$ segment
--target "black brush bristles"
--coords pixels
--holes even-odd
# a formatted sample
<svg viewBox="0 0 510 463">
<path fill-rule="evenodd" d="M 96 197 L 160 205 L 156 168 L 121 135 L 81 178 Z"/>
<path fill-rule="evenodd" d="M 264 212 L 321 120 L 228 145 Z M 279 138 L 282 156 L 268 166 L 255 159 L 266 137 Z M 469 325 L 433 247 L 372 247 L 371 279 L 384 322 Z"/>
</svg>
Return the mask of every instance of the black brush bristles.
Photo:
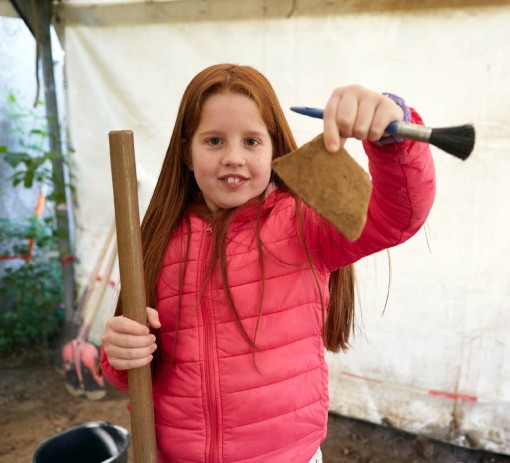
<svg viewBox="0 0 510 463">
<path fill-rule="evenodd" d="M 450 154 L 465 161 L 470 155 L 473 150 L 475 142 L 475 131 L 472 124 L 464 124 L 466 125 L 452 127 L 440 128 L 433 128 L 430 136 L 429 143 Z"/>
</svg>

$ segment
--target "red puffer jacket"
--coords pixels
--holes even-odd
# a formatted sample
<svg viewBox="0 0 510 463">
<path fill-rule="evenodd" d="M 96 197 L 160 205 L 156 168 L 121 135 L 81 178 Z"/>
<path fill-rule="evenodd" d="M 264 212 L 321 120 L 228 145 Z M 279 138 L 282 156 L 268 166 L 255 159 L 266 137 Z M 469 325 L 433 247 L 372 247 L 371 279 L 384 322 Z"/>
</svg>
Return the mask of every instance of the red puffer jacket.
<svg viewBox="0 0 510 463">
<path fill-rule="evenodd" d="M 186 241 L 186 227 L 183 223 L 170 241 L 163 263 L 158 284 L 158 310 L 161 323 L 161 366 L 153 382 L 156 429 L 160 463 L 240 462 L 245 463 L 307 463 L 326 436 L 328 404 L 328 375 L 321 335 L 322 325 L 321 304 L 317 285 L 299 238 L 295 202 L 289 194 L 276 189 L 264 200 L 260 233 L 265 248 L 265 284 L 262 316 L 256 329 L 261 279 L 252 209 L 246 208 L 239 213 L 229 229 L 227 245 L 228 280 L 234 302 L 246 332 L 252 339 L 257 329 L 255 356 L 243 337 L 228 306 L 220 275 L 214 271 L 202 289 L 210 255 L 212 237 L 209 225 L 191 213 L 191 244 L 181 303 L 181 311 L 173 361 L 179 281 Z M 435 190 L 434 168 L 428 145 L 406 141 L 402 143 L 380 147 L 367 142 L 365 148 L 369 157 L 373 188 L 367 223 L 362 236 L 352 244 L 309 208 L 303 207 L 304 226 L 307 242 L 327 305 L 329 273 L 372 253 L 401 243 L 413 235 L 425 221 L 433 201 Z M 107 379 L 121 389 L 127 388 L 127 373 L 113 370 L 102 352 L 102 369 Z"/>
</svg>

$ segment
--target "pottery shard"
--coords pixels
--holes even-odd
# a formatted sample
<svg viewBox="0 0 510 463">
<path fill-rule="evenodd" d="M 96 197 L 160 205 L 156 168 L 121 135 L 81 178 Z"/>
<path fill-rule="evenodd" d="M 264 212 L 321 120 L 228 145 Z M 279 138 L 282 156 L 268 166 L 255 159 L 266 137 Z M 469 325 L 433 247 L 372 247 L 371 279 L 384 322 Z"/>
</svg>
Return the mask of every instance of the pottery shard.
<svg viewBox="0 0 510 463">
<path fill-rule="evenodd" d="M 310 142 L 282 157 L 275 159 L 272 164 L 273 169 L 283 182 L 302 199 L 305 203 L 330 222 L 350 241 L 355 241 L 360 235 L 365 225 L 372 186 L 367 172 L 342 148 L 336 153 L 331 153 L 327 151 L 321 134 Z"/>
</svg>

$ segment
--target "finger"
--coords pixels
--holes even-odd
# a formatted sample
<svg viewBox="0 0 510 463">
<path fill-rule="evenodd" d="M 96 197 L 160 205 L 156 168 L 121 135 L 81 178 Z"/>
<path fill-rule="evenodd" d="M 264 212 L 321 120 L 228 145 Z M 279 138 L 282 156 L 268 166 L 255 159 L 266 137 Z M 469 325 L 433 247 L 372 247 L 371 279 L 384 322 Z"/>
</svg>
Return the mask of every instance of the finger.
<svg viewBox="0 0 510 463">
<path fill-rule="evenodd" d="M 144 366 L 148 364 L 152 361 L 153 357 L 154 356 L 151 355 L 138 359 L 128 360 L 113 358 L 108 358 L 108 362 L 109 362 L 111 366 L 117 370 L 127 370 L 135 368 L 139 368 Z"/>
<path fill-rule="evenodd" d="M 156 343 L 151 344 L 151 345 L 139 348 L 126 348 L 115 345 L 105 345 L 105 352 L 108 358 L 111 358 L 119 360 L 124 360 L 128 361 L 141 359 L 146 358 L 151 355 L 156 349 Z"/>
<path fill-rule="evenodd" d="M 337 108 L 336 120 L 337 130 L 342 138 L 346 139 L 354 136 L 353 132 L 358 112 L 358 107 L 359 103 L 357 95 L 352 91 L 347 91 L 343 96 L 341 101 Z"/>
<path fill-rule="evenodd" d="M 324 127 L 324 142 L 327 150 L 331 152 L 337 152 L 342 145 L 341 137 L 340 137 L 336 120 L 337 109 L 341 99 L 341 92 L 339 88 L 333 93 L 325 107 L 323 119 Z"/>
<path fill-rule="evenodd" d="M 373 120 L 374 116 L 377 106 L 377 99 L 367 96 L 360 101 L 358 105 L 358 110 L 356 116 L 355 121 L 352 128 L 352 136 L 359 140 L 363 140 L 367 139 L 372 129 Z"/>
<path fill-rule="evenodd" d="M 386 114 L 382 111 L 376 110 L 373 118 L 371 128 L 368 134 L 367 138 L 371 141 L 376 141 L 382 138 L 385 134 L 385 130 L 388 125 L 391 121 Z"/>
<path fill-rule="evenodd" d="M 386 135 L 385 130 L 390 123 L 394 121 L 402 121 L 404 117 L 404 112 L 402 108 L 393 101 L 387 97 L 384 97 L 384 99 L 380 101 L 376 109 L 373 120 L 371 129 L 368 137 L 370 141 L 375 141 Z"/>
<path fill-rule="evenodd" d="M 158 329 L 162 326 L 161 325 L 159 318 L 159 314 L 158 314 L 157 310 L 153 309 L 154 308 L 147 307 L 147 314 L 149 325 L 153 328 Z"/>
<path fill-rule="evenodd" d="M 152 343 L 151 345 L 140 348 L 126 348 L 108 343 L 103 343 L 104 350 L 109 363 L 116 369 L 122 370 L 141 367 L 149 363 L 153 358 L 153 353 L 156 349 L 156 344 Z"/>
<path fill-rule="evenodd" d="M 132 335 L 123 333 L 119 333 L 111 331 L 106 331 L 103 335 L 102 340 L 105 346 L 115 346 L 121 348 L 127 349 L 146 348 L 154 344 L 155 346 L 156 338 L 153 334 L 143 335 L 142 336 L 136 335 Z"/>
<path fill-rule="evenodd" d="M 149 331 L 148 327 L 133 320 L 123 316 L 118 316 L 111 319 L 107 322 L 106 328 L 115 332 L 120 333 L 135 335 L 148 335 Z"/>
</svg>

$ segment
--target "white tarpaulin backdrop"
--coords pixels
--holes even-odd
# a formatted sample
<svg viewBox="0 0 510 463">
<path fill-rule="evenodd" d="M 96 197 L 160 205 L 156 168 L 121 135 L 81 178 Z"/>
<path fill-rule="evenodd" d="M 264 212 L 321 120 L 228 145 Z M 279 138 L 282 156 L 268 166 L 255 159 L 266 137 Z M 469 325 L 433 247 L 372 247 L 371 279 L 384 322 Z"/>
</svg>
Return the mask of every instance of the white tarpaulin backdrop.
<svg viewBox="0 0 510 463">
<path fill-rule="evenodd" d="M 80 2 L 64 2 L 59 11 L 65 38 L 68 107 L 78 189 L 77 236 L 78 274 L 83 284 L 94 265 L 99 247 L 114 217 L 108 142 L 109 130 L 129 129 L 134 131 L 142 209 L 147 204 L 166 150 L 180 98 L 189 80 L 204 67 L 221 61 L 253 65 L 272 81 L 284 109 L 294 105 L 323 106 L 335 87 L 356 82 L 378 91 L 396 92 L 418 109 L 428 125 L 437 127 L 473 122 L 478 132 L 474 155 L 465 163 L 434 148 L 438 185 L 436 201 L 425 228 L 408 242 L 391 251 L 391 281 L 390 285 L 388 257 L 384 252 L 357 263 L 359 302 L 358 330 L 350 353 L 329 356 L 331 401 L 333 411 L 488 450 L 510 453 L 510 112 L 510 5 L 474 8 L 361 11 L 350 12 L 347 6 L 338 14 L 318 0 L 310 17 L 296 8 L 291 16 L 268 14 L 268 6 L 246 17 L 236 11 L 268 2 L 214 1 L 175 2 L 175 16 L 170 5 L 152 1 L 150 14 L 136 16 L 124 5 L 107 9 L 83 7 Z M 322 122 L 286 112 L 299 144 L 304 143 L 320 132 Z M 366 165 L 359 141 L 349 140 L 345 148 L 361 163 Z M 214 5 L 221 4 L 226 21 Z M 383 313 L 389 283 L 389 301 Z"/>
</svg>

